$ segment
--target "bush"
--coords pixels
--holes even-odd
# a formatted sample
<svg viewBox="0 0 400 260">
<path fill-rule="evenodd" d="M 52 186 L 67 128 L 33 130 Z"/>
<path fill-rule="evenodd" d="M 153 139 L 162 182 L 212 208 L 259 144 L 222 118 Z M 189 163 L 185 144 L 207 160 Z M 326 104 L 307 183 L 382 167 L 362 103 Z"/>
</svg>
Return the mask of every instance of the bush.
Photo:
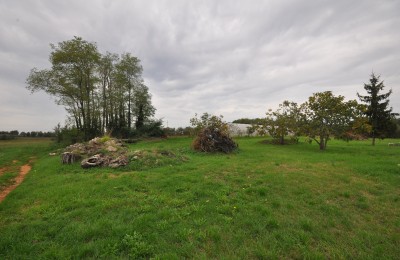
<svg viewBox="0 0 400 260">
<path fill-rule="evenodd" d="M 58 143 L 62 143 L 64 145 L 68 145 L 73 144 L 84 141 L 84 133 L 76 128 L 74 127 L 67 127 L 67 126 L 59 130 L 59 133 L 56 133 L 57 141 Z"/>
<path fill-rule="evenodd" d="M 149 120 L 142 126 L 138 129 L 137 128 L 138 136 L 153 137 L 163 137 L 166 135 L 165 132 L 162 127 L 162 120 Z"/>
</svg>

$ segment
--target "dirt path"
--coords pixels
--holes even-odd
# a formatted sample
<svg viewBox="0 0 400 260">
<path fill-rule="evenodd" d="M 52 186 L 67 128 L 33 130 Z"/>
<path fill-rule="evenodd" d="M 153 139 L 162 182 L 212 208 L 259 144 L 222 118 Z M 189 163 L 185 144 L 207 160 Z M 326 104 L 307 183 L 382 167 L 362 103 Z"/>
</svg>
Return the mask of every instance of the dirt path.
<svg viewBox="0 0 400 260">
<path fill-rule="evenodd" d="M 26 165 L 21 166 L 19 174 L 14 180 L 14 184 L 13 184 L 9 186 L 5 189 L 0 192 L 0 203 L 5 199 L 8 194 L 21 184 L 25 177 L 27 173 L 31 170 L 31 166 L 28 164 L 24 164 Z"/>
<path fill-rule="evenodd" d="M 0 177 L 4 172 L 5 174 L 5 172 L 7 169 L 7 167 L 2 167 L 4 168 L 0 168 Z"/>
</svg>

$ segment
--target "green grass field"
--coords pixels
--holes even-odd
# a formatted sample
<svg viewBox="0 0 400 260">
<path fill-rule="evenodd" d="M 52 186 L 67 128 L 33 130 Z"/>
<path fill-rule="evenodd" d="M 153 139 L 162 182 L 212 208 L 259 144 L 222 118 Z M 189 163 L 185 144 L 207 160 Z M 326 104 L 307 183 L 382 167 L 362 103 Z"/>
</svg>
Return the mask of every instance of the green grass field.
<svg viewBox="0 0 400 260">
<path fill-rule="evenodd" d="M 0 259 L 63 258 L 154 258 L 158 259 L 213 258 L 235 259 L 302 258 L 399 259 L 400 252 L 400 147 L 388 147 L 387 143 L 394 140 L 380 140 L 374 148 L 369 141 L 346 142 L 333 140 L 328 143 L 328 150 L 320 152 L 316 144 L 304 144 L 280 146 L 261 144 L 262 138 L 238 138 L 239 151 L 231 155 L 219 154 L 202 154 L 190 150 L 191 138 L 171 138 L 166 140 L 140 142 L 129 146 L 130 150 L 168 150 L 186 160 L 158 159 L 133 164 L 121 170 L 101 169 L 82 170 L 79 165 L 61 165 L 59 157 L 47 156 L 51 148 L 49 142 L 35 143 L 0 143 L 0 167 L 12 165 L 12 160 L 18 160 L 21 165 L 35 157 L 32 169 L 23 183 L 0 204 Z"/>
</svg>

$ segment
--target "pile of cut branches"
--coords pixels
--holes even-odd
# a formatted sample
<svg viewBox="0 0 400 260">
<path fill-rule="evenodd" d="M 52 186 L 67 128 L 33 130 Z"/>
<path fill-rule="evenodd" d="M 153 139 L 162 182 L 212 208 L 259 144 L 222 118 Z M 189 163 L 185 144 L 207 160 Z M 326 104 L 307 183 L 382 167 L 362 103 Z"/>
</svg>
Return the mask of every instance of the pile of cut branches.
<svg viewBox="0 0 400 260">
<path fill-rule="evenodd" d="M 205 152 L 218 152 L 229 153 L 234 151 L 238 146 L 227 133 L 218 129 L 214 128 L 203 128 L 199 133 L 193 143 L 193 148 L 198 151 Z"/>
</svg>

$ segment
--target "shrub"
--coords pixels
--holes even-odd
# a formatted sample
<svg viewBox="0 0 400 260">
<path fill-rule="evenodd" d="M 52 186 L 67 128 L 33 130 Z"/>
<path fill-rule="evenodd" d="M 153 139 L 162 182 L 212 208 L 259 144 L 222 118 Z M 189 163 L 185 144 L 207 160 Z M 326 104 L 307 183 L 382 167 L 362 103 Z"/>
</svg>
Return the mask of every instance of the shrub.
<svg viewBox="0 0 400 260">
<path fill-rule="evenodd" d="M 165 136 L 165 132 L 162 127 L 162 120 L 148 120 L 147 122 L 137 130 L 139 136 L 152 137 L 163 137 Z"/>
<path fill-rule="evenodd" d="M 84 133 L 76 128 L 77 127 L 69 127 L 65 126 L 67 127 L 61 128 L 59 133 L 57 133 L 57 141 L 58 143 L 62 143 L 64 145 L 68 145 L 84 141 Z"/>
</svg>

